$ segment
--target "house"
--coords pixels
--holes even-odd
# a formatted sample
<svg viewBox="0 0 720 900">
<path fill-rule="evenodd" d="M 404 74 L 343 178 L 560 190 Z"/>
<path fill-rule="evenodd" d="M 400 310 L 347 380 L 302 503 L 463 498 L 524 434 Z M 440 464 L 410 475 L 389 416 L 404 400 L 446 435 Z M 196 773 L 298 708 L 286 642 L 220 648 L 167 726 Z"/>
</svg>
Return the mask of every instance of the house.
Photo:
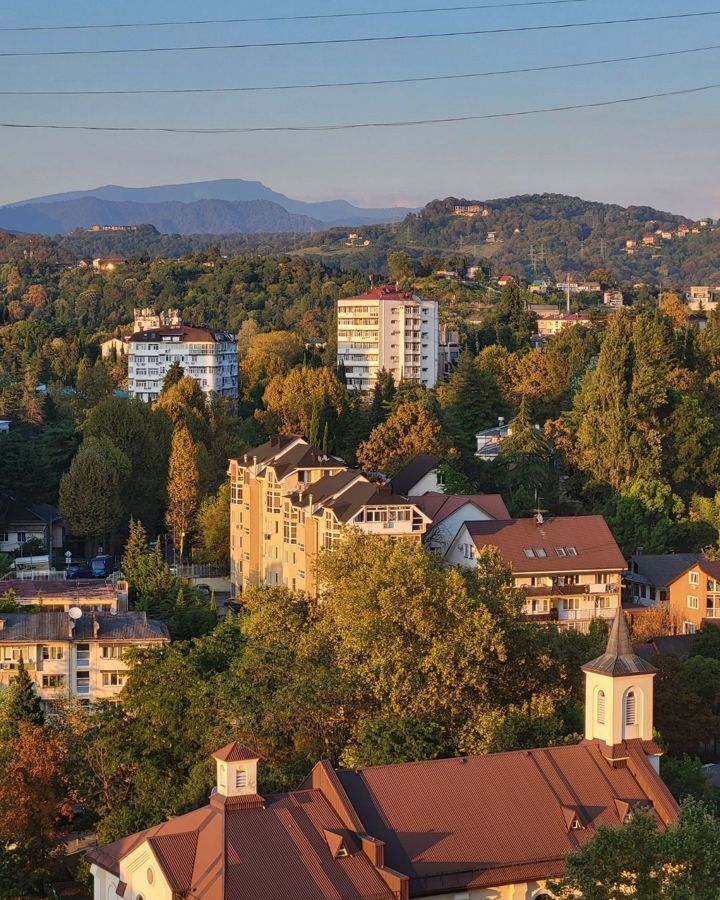
<svg viewBox="0 0 720 900">
<path fill-rule="evenodd" d="M 444 476 L 440 470 L 442 458 L 436 455 L 424 454 L 418 454 L 399 472 L 390 481 L 393 494 L 420 496 L 429 492 L 444 492 Z"/>
<path fill-rule="evenodd" d="M 631 254 L 635 253 L 636 248 L 637 244 L 636 240 L 630 239 L 625 240 L 625 252 Z"/>
<path fill-rule="evenodd" d="M 190 325 L 162 325 L 135 332 L 129 339 L 128 362 L 128 390 L 131 398 L 141 399 L 145 402 L 153 402 L 159 397 L 167 371 L 176 364 L 182 367 L 185 375 L 194 379 L 205 394 L 213 393 L 223 397 L 236 398 L 238 387 L 238 366 L 236 337 L 228 332 Z"/>
<path fill-rule="evenodd" d="M 513 282 L 515 278 L 511 275 L 506 274 L 499 277 L 497 281 L 498 286 L 503 287 Z"/>
<path fill-rule="evenodd" d="M 486 237 L 486 243 L 496 243 L 497 239 L 497 231 L 488 231 Z"/>
<path fill-rule="evenodd" d="M 569 326 L 580 325 L 589 328 L 592 324 L 592 320 L 586 315 L 579 313 L 566 313 L 540 318 L 537 323 L 537 332 L 540 336 L 545 337 L 557 334 Z"/>
<path fill-rule="evenodd" d="M 557 304 L 531 304 L 528 308 L 529 312 L 540 318 L 556 317 L 559 313 L 559 308 Z"/>
<path fill-rule="evenodd" d="M 651 554 L 636 553 L 630 559 L 628 572 L 624 579 L 632 591 L 633 602 L 641 605 L 655 606 L 668 601 L 668 584 L 689 567 L 703 558 L 701 553 L 685 553 Z"/>
<path fill-rule="evenodd" d="M 124 684 L 129 666 L 125 659 L 125 652 L 132 648 L 168 643 L 169 636 L 166 624 L 148 618 L 144 612 L 127 612 L 121 615 L 91 614 L 56 612 L 0 613 L 0 692 L 15 679 L 19 661 L 23 661 L 45 705 L 66 697 L 78 698 L 89 703 L 117 698 Z"/>
<path fill-rule="evenodd" d="M 378 374 L 384 370 L 393 375 L 395 381 L 408 380 L 432 389 L 438 380 L 439 336 L 437 300 L 427 299 L 399 290 L 393 285 L 384 285 L 358 296 L 337 300 L 337 364 L 345 368 L 347 387 L 366 392 L 374 389 Z"/>
<path fill-rule="evenodd" d="M 608 289 L 603 294 L 603 304 L 613 308 L 622 308 L 624 304 L 624 297 L 622 291 L 615 289 Z"/>
<path fill-rule="evenodd" d="M 529 292 L 543 295 L 547 293 L 550 286 L 546 279 L 536 279 L 529 285 Z"/>
<path fill-rule="evenodd" d="M 641 241 L 644 246 L 651 246 L 655 244 L 655 235 L 644 235 Z"/>
<path fill-rule="evenodd" d="M 670 617 L 676 632 L 684 634 L 695 634 L 706 622 L 720 627 L 720 561 L 713 561 L 702 558 L 693 562 L 680 573 L 671 578 L 667 584 L 667 600 Z"/>
<path fill-rule="evenodd" d="M 17 502 L 11 497 L 0 497 L 0 553 L 13 553 L 20 550 L 23 545 L 32 540 L 41 542 L 45 553 L 51 555 L 54 550 L 63 550 L 66 531 L 64 523 L 57 508 L 49 504 L 42 503 L 25 505 Z"/>
<path fill-rule="evenodd" d="M 497 426 L 479 431 L 476 435 L 477 450 L 475 455 L 484 461 L 491 462 L 499 455 L 502 442 L 512 434 L 512 426 L 505 423 L 504 418 L 499 417 Z"/>
<path fill-rule="evenodd" d="M 419 496 L 410 497 L 416 504 L 430 519 L 424 538 L 424 544 L 430 551 L 444 555 L 462 524 L 469 521 L 496 519 L 505 520 L 511 517 L 500 494 L 474 495 L 457 495 L 434 492 L 429 492 Z"/>
<path fill-rule="evenodd" d="M 602 290 L 599 282 L 573 282 L 568 279 L 566 282 L 557 282 L 555 286 L 557 290 L 574 295 L 579 294 L 598 293 Z"/>
<path fill-rule="evenodd" d="M 720 299 L 720 286 L 698 285 L 690 287 L 687 295 L 688 307 L 694 311 L 708 311 L 716 308 Z"/>
<path fill-rule="evenodd" d="M 92 267 L 97 271 L 112 271 L 120 266 L 124 265 L 128 262 L 125 258 L 117 256 L 102 258 L 95 258 L 92 262 Z"/>
<path fill-rule="evenodd" d="M 257 900 L 261 897 L 317 900 L 550 900 L 546 882 L 563 874 L 566 856 L 589 843 L 601 826 L 619 829 L 637 810 L 648 810 L 662 831 L 678 818 L 678 805 L 658 774 L 661 750 L 653 739 L 653 666 L 634 653 L 622 612 L 617 610 L 605 653 L 585 665 L 586 719 L 584 741 L 574 745 L 336 771 L 326 760 L 317 763 L 298 791 L 263 795 L 260 754 L 236 740 L 215 753 L 215 787 L 207 805 L 87 853 L 94 882 L 94 900 L 189 898 L 196 900 Z"/>
<path fill-rule="evenodd" d="M 74 606 L 79 608 L 84 612 L 96 612 L 114 614 L 128 612 L 128 586 L 126 581 L 122 579 L 118 580 L 115 585 L 102 579 L 63 579 L 49 577 L 52 573 L 44 572 L 48 577 L 34 578 L 7 579 L 0 581 L 0 594 L 12 591 L 14 602 L 23 605 L 34 606 L 45 612 L 67 612 Z"/>
<path fill-rule="evenodd" d="M 481 206 L 477 204 L 458 204 L 454 206 L 453 215 L 461 217 L 472 218 L 481 215 L 485 216 L 489 214 L 488 210 L 483 210 Z"/>
<path fill-rule="evenodd" d="M 124 337 L 116 338 L 115 337 L 100 343 L 101 356 L 104 360 L 114 355 L 117 359 L 128 354 L 129 346 L 129 339 Z"/>
<path fill-rule="evenodd" d="M 625 561 L 602 515 L 546 518 L 539 514 L 531 518 L 464 522 L 443 558 L 448 564 L 476 568 L 478 552 L 486 547 L 495 547 L 512 571 L 515 586 L 523 591 L 526 597 L 525 613 L 531 620 L 556 622 L 560 626 L 586 632 L 593 617 L 611 619 L 621 604 L 621 579 L 625 566 Z"/>
<path fill-rule="evenodd" d="M 371 481 L 359 471 L 317 449 L 299 436 L 275 436 L 265 443 L 230 461 L 231 506 L 230 510 L 231 580 L 236 595 L 250 585 L 281 585 L 316 596 L 318 592 L 315 565 L 319 551 L 333 549 L 345 526 L 355 527 L 365 533 L 400 540 L 420 542 L 430 521 L 415 502 Z"/>
</svg>

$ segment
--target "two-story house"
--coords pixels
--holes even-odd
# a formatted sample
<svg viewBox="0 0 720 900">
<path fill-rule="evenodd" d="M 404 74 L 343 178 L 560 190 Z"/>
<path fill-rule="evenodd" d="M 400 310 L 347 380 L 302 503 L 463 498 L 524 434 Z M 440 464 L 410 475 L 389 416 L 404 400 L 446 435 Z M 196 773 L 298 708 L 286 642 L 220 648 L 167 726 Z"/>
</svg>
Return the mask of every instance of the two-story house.
<svg viewBox="0 0 720 900">
<path fill-rule="evenodd" d="M 515 586 L 523 590 L 526 597 L 525 612 L 533 621 L 554 621 L 561 627 L 585 631 L 594 617 L 611 619 L 621 604 L 621 578 L 626 565 L 623 556 L 602 516 L 552 517 L 546 519 L 539 515 L 533 518 L 466 522 L 462 525 L 445 555 L 446 563 L 475 568 L 479 551 L 485 547 L 496 547 L 512 572 Z"/>
<path fill-rule="evenodd" d="M 320 551 L 332 551 L 344 527 L 355 527 L 368 534 L 377 534 L 396 540 L 421 541 L 430 520 L 417 505 L 406 497 L 393 494 L 390 488 L 370 482 L 361 472 L 322 452 L 299 436 L 276 436 L 266 443 L 247 452 L 242 458 L 230 460 L 231 507 L 230 520 L 231 580 L 236 595 L 250 585 L 281 585 L 316 596 L 318 589 L 314 565 Z"/>
<path fill-rule="evenodd" d="M 170 640 L 166 624 L 148 618 L 144 612 L 127 612 L 121 615 L 85 614 L 75 607 L 71 612 L 0 613 L 0 691 L 14 681 L 21 658 L 34 683 L 39 695 L 45 705 L 66 698 L 75 698 L 88 703 L 117 698 L 125 682 L 129 665 L 125 657 L 129 649 L 165 643 Z"/>
<path fill-rule="evenodd" d="M 298 790 L 264 795 L 259 754 L 237 740 L 213 754 L 216 766 L 215 785 L 207 805 L 88 852 L 96 900 L 162 900 L 185 897 L 195 900 L 257 900 L 261 898 L 317 900 L 552 900 L 547 882 L 563 874 L 566 856 L 586 845 L 601 827 L 619 829 L 639 810 L 647 810 L 662 832 L 678 818 L 678 805 L 658 774 L 661 749 L 653 742 L 653 666 L 634 654 L 622 610 L 617 609 L 605 653 L 583 666 L 586 679 L 585 740 L 572 745 L 336 771 L 328 761 L 319 761 Z"/>
<path fill-rule="evenodd" d="M 676 631 L 685 634 L 695 634 L 706 622 L 720 627 L 720 561 L 713 561 L 702 558 L 692 563 L 667 583 L 667 595 L 670 618 Z"/>
</svg>

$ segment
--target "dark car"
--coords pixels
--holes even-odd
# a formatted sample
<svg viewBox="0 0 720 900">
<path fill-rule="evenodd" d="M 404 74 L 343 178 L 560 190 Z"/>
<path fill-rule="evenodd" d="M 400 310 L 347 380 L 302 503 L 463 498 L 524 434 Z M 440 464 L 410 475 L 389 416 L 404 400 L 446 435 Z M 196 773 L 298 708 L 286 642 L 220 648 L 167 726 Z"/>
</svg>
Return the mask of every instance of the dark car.
<svg viewBox="0 0 720 900">
<path fill-rule="evenodd" d="M 90 565 L 91 571 L 91 577 L 96 578 L 107 578 L 114 572 L 114 558 L 109 555 L 99 555 L 91 559 Z"/>
<path fill-rule="evenodd" d="M 70 563 L 66 569 L 66 579 L 88 579 L 92 577 L 92 573 L 90 567 L 84 563 Z"/>
</svg>

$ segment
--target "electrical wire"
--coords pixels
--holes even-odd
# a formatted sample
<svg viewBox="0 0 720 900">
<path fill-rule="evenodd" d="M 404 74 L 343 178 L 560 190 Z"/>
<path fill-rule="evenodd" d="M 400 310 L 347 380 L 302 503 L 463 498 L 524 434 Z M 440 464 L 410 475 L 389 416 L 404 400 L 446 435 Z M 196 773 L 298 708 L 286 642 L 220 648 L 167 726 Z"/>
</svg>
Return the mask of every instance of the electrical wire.
<svg viewBox="0 0 720 900">
<path fill-rule="evenodd" d="M 216 24 L 239 24 L 357 18 L 403 15 L 457 12 L 525 7 L 563 5 L 590 2 L 590 0 L 519 0 L 519 2 L 501 3 L 471 4 L 442 7 L 409 8 L 373 11 L 276 16 L 160 21 L 123 23 L 0 27 L 0 33 L 119 29 L 154 27 L 211 25 Z"/>
<path fill-rule="evenodd" d="M 10 51 L 0 52 L 1 58 L 136 54 L 243 49 L 255 49 L 333 45 L 364 44 L 382 42 L 396 42 L 429 39 L 547 31 L 627 24 L 701 18 L 720 15 L 720 10 L 707 11 L 582 22 L 518 26 L 450 32 L 441 32 L 343 38 L 309 39 L 305 40 L 192 45 L 171 47 L 118 48 L 29 51 Z"/>
<path fill-rule="evenodd" d="M 385 129 L 440 124 L 451 124 L 486 120 L 501 119 L 608 107 L 645 101 L 655 99 L 695 94 L 720 88 L 720 82 L 690 88 L 659 92 L 608 100 L 516 111 L 425 119 L 296 126 L 273 126 L 210 128 L 193 128 L 150 126 L 122 126 L 68 125 L 37 123 L 0 122 L 0 128 L 19 129 L 75 130 L 81 131 L 198 134 L 240 134 L 290 132 L 324 132 L 378 128 Z"/>
<path fill-rule="evenodd" d="M 377 79 L 373 80 L 295 84 L 206 88 L 163 88 L 79 90 L 0 90 L 0 96 L 82 96 L 115 95 L 195 94 L 287 91 L 389 85 L 482 78 L 486 77 L 554 71 L 653 59 L 720 50 L 720 43 L 706 46 L 636 55 L 532 67 L 525 67 L 454 74 L 418 76 L 394 79 Z"/>
</svg>

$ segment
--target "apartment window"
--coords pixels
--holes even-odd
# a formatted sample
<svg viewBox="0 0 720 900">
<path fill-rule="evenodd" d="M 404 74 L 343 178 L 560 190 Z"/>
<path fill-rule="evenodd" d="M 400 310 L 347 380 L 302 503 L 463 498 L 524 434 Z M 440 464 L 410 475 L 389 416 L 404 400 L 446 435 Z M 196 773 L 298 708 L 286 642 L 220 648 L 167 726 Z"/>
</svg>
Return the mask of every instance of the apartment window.
<svg viewBox="0 0 720 900">
<path fill-rule="evenodd" d="M 266 509 L 268 513 L 275 514 L 280 513 L 281 509 L 281 499 L 279 490 L 268 490 L 266 494 Z"/>
<path fill-rule="evenodd" d="M 78 644 L 76 653 L 77 667 L 80 668 L 89 668 L 90 660 L 90 645 L 85 643 L 86 644 Z"/>
<path fill-rule="evenodd" d="M 64 675 L 42 675 L 42 688 L 56 689 L 64 686 Z"/>
<path fill-rule="evenodd" d="M 695 623 L 685 621 L 683 624 L 683 634 L 695 634 L 697 629 Z"/>
<path fill-rule="evenodd" d="M 248 781 L 247 770 L 244 768 L 237 768 L 235 776 L 235 788 L 246 788 Z"/>
<path fill-rule="evenodd" d="M 121 645 L 101 645 L 101 657 L 104 659 L 118 659 L 122 658 L 128 647 Z"/>
<path fill-rule="evenodd" d="M 551 608 L 551 603 L 549 598 L 532 598 L 530 606 L 531 613 L 538 614 L 548 613 Z"/>
<path fill-rule="evenodd" d="M 76 691 L 78 695 L 89 694 L 90 690 L 90 683 L 89 672 L 78 672 L 76 675 Z"/>
<path fill-rule="evenodd" d="M 61 646 L 42 646 L 42 660 L 62 660 L 64 655 L 64 648 Z"/>
<path fill-rule="evenodd" d="M 115 671 L 111 672 L 102 672 L 102 687 L 123 687 L 126 681 L 127 673 L 123 671 Z"/>
<path fill-rule="evenodd" d="M 27 539 L 26 532 L 22 531 L 18 531 L 17 534 L 17 542 L 20 543 L 25 543 Z"/>
<path fill-rule="evenodd" d="M 687 597 L 687 604 L 688 608 L 693 609 L 699 609 L 699 600 L 697 596 L 689 595 Z"/>
<path fill-rule="evenodd" d="M 21 656 L 21 652 L 19 648 L 5 647 L 4 650 L 4 659 L 7 660 L 18 661 Z"/>
<path fill-rule="evenodd" d="M 242 484 L 234 482 L 231 485 L 231 503 L 236 504 L 241 503 L 243 499 L 243 493 Z"/>
<path fill-rule="evenodd" d="M 636 697 L 635 692 L 631 690 L 627 694 L 625 700 L 625 726 L 631 726 L 636 724 Z"/>
<path fill-rule="evenodd" d="M 700 581 L 699 572 L 690 572 L 688 578 L 689 576 L 689 583 L 694 586 L 699 586 Z"/>
<path fill-rule="evenodd" d="M 297 543 L 297 513 L 286 503 L 285 505 L 283 523 L 283 532 L 284 542 L 291 545 Z"/>
<path fill-rule="evenodd" d="M 578 610 L 581 608 L 581 603 L 580 598 L 563 598 L 563 607 L 565 611 Z"/>
<path fill-rule="evenodd" d="M 598 724 L 605 724 L 605 696 L 604 691 L 600 690 L 597 695 L 597 713 L 596 718 Z"/>
<path fill-rule="evenodd" d="M 9 536 L 8 532 L 6 532 L 0 531 L 0 542 L 9 542 Z"/>
</svg>

